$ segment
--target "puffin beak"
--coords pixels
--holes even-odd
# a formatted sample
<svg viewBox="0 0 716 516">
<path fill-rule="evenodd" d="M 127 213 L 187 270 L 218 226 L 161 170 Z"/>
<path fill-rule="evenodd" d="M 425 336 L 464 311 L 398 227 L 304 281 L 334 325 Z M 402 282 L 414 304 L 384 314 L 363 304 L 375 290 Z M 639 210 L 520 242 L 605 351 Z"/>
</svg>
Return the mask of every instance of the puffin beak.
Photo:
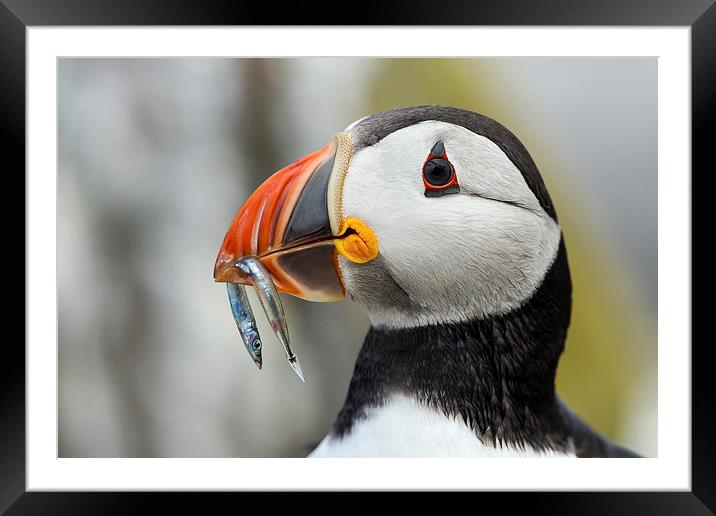
<svg viewBox="0 0 716 516">
<path fill-rule="evenodd" d="M 366 224 L 353 217 L 343 218 L 341 204 L 343 185 L 352 154 L 351 138 L 347 133 L 338 133 L 327 146 L 302 158 L 272 175 L 252 194 L 234 218 L 220 248 L 214 267 L 214 281 L 227 283 L 227 291 L 233 316 L 245 347 L 258 367 L 262 368 L 262 343 L 244 285 L 252 285 L 275 333 L 284 348 L 289 364 L 303 382 L 304 377 L 296 355 L 291 348 L 287 324 L 278 291 L 313 301 L 336 301 L 346 296 L 338 264 L 338 254 L 355 263 L 365 263 L 378 255 L 377 237 Z"/>
<path fill-rule="evenodd" d="M 219 251 L 214 270 L 214 281 L 249 285 L 250 281 L 237 265 L 238 261 L 247 256 L 255 256 L 269 273 L 278 291 L 313 301 L 336 301 L 346 296 L 337 261 L 337 254 L 348 242 L 334 243 L 345 238 L 355 242 L 358 233 L 345 221 L 341 220 L 340 203 L 342 184 L 351 158 L 351 140 L 346 133 L 338 133 L 327 146 L 303 157 L 272 175 L 252 194 L 233 219 Z M 374 250 L 377 256 L 377 241 Z"/>
</svg>

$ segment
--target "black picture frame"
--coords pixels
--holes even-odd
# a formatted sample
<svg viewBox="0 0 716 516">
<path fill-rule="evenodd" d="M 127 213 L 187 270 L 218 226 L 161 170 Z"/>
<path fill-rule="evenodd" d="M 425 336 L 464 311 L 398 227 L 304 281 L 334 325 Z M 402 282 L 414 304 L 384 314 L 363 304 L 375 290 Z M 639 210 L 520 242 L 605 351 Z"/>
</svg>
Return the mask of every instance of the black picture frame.
<svg viewBox="0 0 716 516">
<path fill-rule="evenodd" d="M 65 25 L 249 25 L 319 24 L 314 16 L 321 12 L 336 13 L 326 24 L 393 25 L 524 25 L 691 26 L 692 53 L 692 171 L 691 180 L 714 171 L 709 154 L 713 144 L 709 136 L 716 100 L 716 7 L 713 0 L 622 1 L 555 0 L 549 1 L 428 2 L 415 0 L 390 3 L 364 2 L 343 10 L 336 3 L 318 6 L 282 2 L 280 10 L 268 2 L 96 0 L 0 0 L 0 114 L 7 199 L 14 197 L 16 191 L 7 184 L 10 178 L 23 182 L 18 187 L 25 193 L 22 171 L 25 167 L 25 32 L 28 26 Z M 716 405 L 712 397 L 716 384 L 708 352 L 714 338 L 692 341 L 692 492 L 540 493 L 479 494 L 499 504 L 501 512 L 527 506 L 530 514 L 712 514 L 716 509 Z M 5 342 L 0 380 L 0 509 L 8 514 L 149 513 L 149 502 L 160 503 L 163 510 L 172 511 L 174 506 L 186 512 L 195 507 L 207 513 L 205 494 L 198 498 L 185 494 L 137 493 L 53 493 L 25 492 L 25 351 L 19 340 L 8 338 Z M 366 512 L 376 505 L 375 495 L 340 503 L 341 511 Z M 284 495 L 254 494 L 245 509 L 257 503 L 275 510 L 277 501 L 285 499 Z M 6 229 L 17 226 L 17 207 L 4 202 Z M 411 500 L 429 508 L 423 496 L 414 494 Z M 700 220 L 692 216 L 693 226 L 698 227 Z M 330 504 L 322 504 L 321 511 L 330 509 Z M 14 319 L 12 303 L 8 315 Z M 297 504 L 308 508 L 309 501 Z M 25 275 L 38 272 L 25 270 Z"/>
</svg>

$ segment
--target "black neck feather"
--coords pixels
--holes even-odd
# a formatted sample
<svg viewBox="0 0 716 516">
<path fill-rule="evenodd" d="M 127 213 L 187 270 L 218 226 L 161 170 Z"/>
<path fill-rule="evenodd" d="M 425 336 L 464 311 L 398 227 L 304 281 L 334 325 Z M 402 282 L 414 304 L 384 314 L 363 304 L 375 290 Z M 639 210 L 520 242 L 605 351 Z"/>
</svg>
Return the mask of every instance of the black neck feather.
<svg viewBox="0 0 716 516">
<path fill-rule="evenodd" d="M 554 382 L 557 364 L 563 350 L 571 309 L 571 284 L 564 245 L 560 243 L 558 254 L 541 286 L 523 306 L 502 316 L 464 322 L 402 329 L 370 329 L 358 358 L 345 404 L 334 425 L 333 434 L 340 437 L 350 431 L 355 421 L 365 416 L 365 409 L 383 404 L 391 394 L 405 394 L 450 416 L 462 418 L 484 442 L 498 445 L 503 443 L 518 447 L 528 445 L 536 449 L 566 449 L 568 432 L 555 391 Z"/>
</svg>

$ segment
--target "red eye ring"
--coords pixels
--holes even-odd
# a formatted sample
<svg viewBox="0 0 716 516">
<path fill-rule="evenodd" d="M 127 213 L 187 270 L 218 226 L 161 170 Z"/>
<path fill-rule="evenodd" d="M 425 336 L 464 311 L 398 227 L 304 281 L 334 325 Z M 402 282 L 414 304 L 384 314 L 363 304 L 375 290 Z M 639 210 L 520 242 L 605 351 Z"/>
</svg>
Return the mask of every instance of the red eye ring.
<svg viewBox="0 0 716 516">
<path fill-rule="evenodd" d="M 448 158 L 442 141 L 440 140 L 434 145 L 423 166 L 423 173 L 422 177 L 425 188 L 425 195 L 428 197 L 434 197 L 459 192 L 459 186 L 456 173 L 454 167 Z"/>
</svg>

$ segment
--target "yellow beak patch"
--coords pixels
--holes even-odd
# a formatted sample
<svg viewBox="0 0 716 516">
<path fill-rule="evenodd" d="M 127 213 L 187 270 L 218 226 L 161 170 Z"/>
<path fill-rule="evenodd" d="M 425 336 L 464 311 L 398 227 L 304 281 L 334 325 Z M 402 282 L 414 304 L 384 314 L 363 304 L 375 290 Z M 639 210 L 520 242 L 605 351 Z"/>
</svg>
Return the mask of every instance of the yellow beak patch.
<svg viewBox="0 0 716 516">
<path fill-rule="evenodd" d="M 343 223 L 337 238 L 334 240 L 334 244 L 339 254 L 354 263 L 365 263 L 370 261 L 377 257 L 378 253 L 378 242 L 377 237 L 368 225 L 359 219 L 352 217 L 348 217 Z"/>
</svg>

